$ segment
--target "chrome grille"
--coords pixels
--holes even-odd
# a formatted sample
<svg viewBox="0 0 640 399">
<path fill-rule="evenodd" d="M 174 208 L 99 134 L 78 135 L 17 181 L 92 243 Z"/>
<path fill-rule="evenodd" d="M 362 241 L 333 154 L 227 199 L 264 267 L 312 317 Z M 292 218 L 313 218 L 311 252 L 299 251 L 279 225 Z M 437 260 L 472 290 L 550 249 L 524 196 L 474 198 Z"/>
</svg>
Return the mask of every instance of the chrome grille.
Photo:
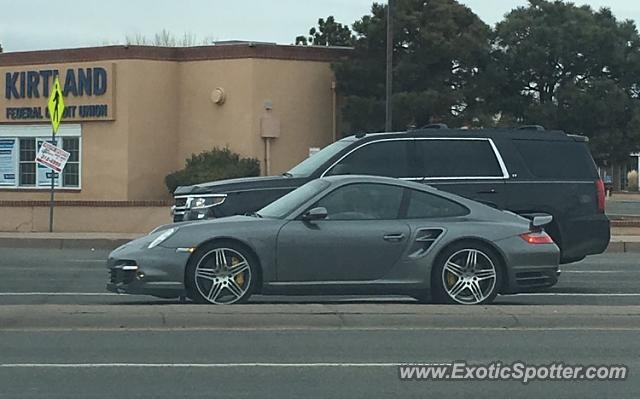
<svg viewBox="0 0 640 399">
<path fill-rule="evenodd" d="M 174 198 L 175 202 L 172 208 L 172 212 L 175 222 L 182 221 L 187 209 L 188 205 L 188 200 L 189 196 L 176 196 Z"/>
</svg>

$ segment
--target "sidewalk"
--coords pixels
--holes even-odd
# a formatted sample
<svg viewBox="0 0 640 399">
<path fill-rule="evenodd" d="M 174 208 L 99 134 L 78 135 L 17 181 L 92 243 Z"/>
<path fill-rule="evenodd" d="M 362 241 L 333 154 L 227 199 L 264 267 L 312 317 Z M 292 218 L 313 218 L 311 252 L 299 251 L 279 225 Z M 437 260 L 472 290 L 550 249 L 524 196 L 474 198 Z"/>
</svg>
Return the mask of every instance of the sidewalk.
<svg viewBox="0 0 640 399">
<path fill-rule="evenodd" d="M 105 249 L 113 249 L 125 243 L 142 236 L 142 234 L 114 233 L 22 233 L 0 232 L 0 248 L 38 248 L 59 249 L 82 248 Z M 613 227 L 611 232 L 612 234 L 609 247 L 606 252 L 640 252 L 640 227 Z"/>
<path fill-rule="evenodd" d="M 114 233 L 34 233 L 12 232 L 0 232 L 0 248 L 43 248 L 56 249 L 79 248 L 112 249 L 141 236 L 143 234 Z"/>
</svg>

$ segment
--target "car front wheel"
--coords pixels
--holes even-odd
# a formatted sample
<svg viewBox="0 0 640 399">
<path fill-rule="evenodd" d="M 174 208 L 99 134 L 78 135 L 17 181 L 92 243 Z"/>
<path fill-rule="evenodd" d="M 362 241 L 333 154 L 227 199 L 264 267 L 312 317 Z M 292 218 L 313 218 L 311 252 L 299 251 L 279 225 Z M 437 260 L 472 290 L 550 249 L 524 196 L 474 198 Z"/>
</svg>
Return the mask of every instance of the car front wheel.
<svg viewBox="0 0 640 399">
<path fill-rule="evenodd" d="M 258 274 L 254 257 L 247 250 L 232 242 L 222 242 L 203 246 L 197 250 L 188 266 L 186 274 L 188 294 L 195 302 L 215 304 L 231 304 L 245 302 L 250 296 L 254 288 Z"/>
</svg>

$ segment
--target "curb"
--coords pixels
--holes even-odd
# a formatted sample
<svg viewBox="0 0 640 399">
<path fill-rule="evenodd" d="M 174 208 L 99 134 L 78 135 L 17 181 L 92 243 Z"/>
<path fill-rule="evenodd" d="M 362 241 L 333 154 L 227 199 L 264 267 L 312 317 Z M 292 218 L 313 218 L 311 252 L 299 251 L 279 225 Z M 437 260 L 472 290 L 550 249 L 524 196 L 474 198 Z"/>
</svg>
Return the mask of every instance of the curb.
<svg viewBox="0 0 640 399">
<path fill-rule="evenodd" d="M 626 242 L 621 241 L 617 242 L 610 242 L 605 252 L 606 253 L 628 253 L 626 252 L 636 253 L 640 252 L 640 242 Z"/>
<path fill-rule="evenodd" d="M 99 249 L 112 250 L 132 240 L 129 239 L 86 239 L 40 238 L 0 238 L 0 248 L 27 248 L 50 249 Z"/>
<path fill-rule="evenodd" d="M 608 306 L 590 305 L 570 306 L 506 305 L 474 306 L 471 311 L 450 306 L 409 304 L 351 305 L 293 305 L 246 304 L 228 309 L 210 309 L 214 306 L 188 305 L 164 305 L 159 309 L 150 309 L 148 305 L 115 306 L 109 305 L 7 305 L 0 308 L 0 331 L 56 329 L 112 329 L 120 332 L 129 329 L 150 329 L 173 330 L 213 329 L 217 330 L 257 328 L 270 329 L 309 329 L 416 328 L 432 329 L 443 328 L 463 329 L 468 328 L 490 328 L 502 330 L 529 328 L 568 329 L 582 328 L 609 329 L 613 326 L 633 330 L 640 328 L 640 306 Z"/>
</svg>

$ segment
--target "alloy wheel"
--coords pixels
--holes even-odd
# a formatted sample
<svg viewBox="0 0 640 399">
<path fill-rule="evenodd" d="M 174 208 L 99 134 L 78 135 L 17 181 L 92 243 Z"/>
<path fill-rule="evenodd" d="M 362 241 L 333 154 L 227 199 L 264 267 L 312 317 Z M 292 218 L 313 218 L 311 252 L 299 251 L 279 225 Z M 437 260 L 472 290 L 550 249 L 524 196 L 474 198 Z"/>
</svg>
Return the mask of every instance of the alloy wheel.
<svg viewBox="0 0 640 399">
<path fill-rule="evenodd" d="M 230 248 L 217 248 L 208 252 L 200 258 L 195 270 L 195 284 L 198 291 L 203 298 L 207 301 L 214 304 L 232 304 L 242 299 L 249 289 L 252 277 L 250 265 L 246 258 L 239 252 Z"/>
<path fill-rule="evenodd" d="M 471 248 L 467 248 L 458 251 L 452 254 L 446 261 L 442 270 L 442 281 L 445 292 L 452 300 L 458 303 L 467 305 L 480 303 L 484 301 L 492 295 L 496 286 L 497 272 L 495 265 L 489 256 L 480 250 Z"/>
</svg>

